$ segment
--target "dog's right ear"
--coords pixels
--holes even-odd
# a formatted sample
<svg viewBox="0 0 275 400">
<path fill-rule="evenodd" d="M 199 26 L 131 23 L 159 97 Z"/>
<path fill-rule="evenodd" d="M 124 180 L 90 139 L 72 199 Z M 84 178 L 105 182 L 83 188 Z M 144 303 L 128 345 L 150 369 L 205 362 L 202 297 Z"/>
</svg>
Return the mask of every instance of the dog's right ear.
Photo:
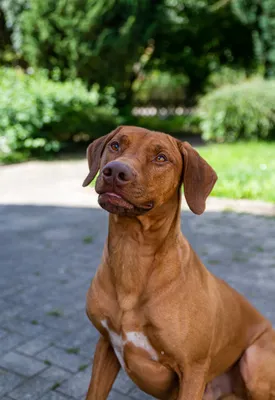
<svg viewBox="0 0 275 400">
<path fill-rule="evenodd" d="M 88 186 L 92 181 L 95 177 L 100 167 L 100 160 L 106 145 L 120 130 L 123 126 L 120 126 L 108 134 L 95 140 L 88 146 L 86 154 L 87 154 L 88 164 L 89 168 L 89 172 L 82 185 L 84 187 Z"/>
</svg>

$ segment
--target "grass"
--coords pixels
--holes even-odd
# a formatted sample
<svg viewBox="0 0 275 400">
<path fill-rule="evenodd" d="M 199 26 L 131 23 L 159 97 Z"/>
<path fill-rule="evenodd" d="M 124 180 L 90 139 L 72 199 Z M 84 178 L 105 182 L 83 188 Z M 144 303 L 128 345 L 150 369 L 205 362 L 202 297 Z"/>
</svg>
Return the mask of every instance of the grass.
<svg viewBox="0 0 275 400">
<path fill-rule="evenodd" d="M 78 354 L 80 350 L 79 348 L 75 348 L 74 347 L 66 349 L 66 352 L 69 354 Z"/>
<path fill-rule="evenodd" d="M 88 364 L 81 364 L 78 369 L 78 371 L 83 371 L 90 365 Z"/>
<path fill-rule="evenodd" d="M 213 144 L 198 149 L 201 156 L 205 158 L 210 165 L 214 168 L 217 173 L 219 178 L 211 194 L 213 196 L 237 199 L 247 199 L 262 200 L 270 202 L 275 202 L 275 142 L 240 142 L 232 144 Z"/>
<path fill-rule="evenodd" d="M 83 243 L 88 244 L 92 243 L 93 241 L 93 237 L 91 236 L 87 236 L 83 238 Z"/>
<path fill-rule="evenodd" d="M 264 248 L 261 246 L 255 246 L 254 249 L 255 251 L 260 252 L 264 252 Z"/>
<path fill-rule="evenodd" d="M 221 261 L 220 260 L 216 260 L 212 259 L 213 260 L 209 260 L 208 263 L 214 266 L 215 265 L 217 265 L 221 263 Z"/>
<path fill-rule="evenodd" d="M 54 390 L 58 388 L 59 386 L 60 388 L 61 383 L 59 382 L 55 382 L 51 388 L 51 390 Z"/>
<path fill-rule="evenodd" d="M 52 310 L 46 313 L 48 316 L 58 317 L 62 317 L 63 316 L 63 312 L 57 309 L 53 309 L 55 310 Z"/>
<path fill-rule="evenodd" d="M 249 257 L 242 254 L 235 254 L 234 256 L 233 254 L 232 261 L 237 262 L 243 263 L 244 262 L 248 261 Z"/>
</svg>

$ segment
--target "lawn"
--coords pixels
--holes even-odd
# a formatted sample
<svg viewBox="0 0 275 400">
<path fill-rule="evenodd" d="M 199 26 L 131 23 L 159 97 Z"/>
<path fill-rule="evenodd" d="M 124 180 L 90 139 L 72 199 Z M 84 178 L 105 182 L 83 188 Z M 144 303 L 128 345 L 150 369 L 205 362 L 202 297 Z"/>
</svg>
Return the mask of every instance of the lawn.
<svg viewBox="0 0 275 400">
<path fill-rule="evenodd" d="M 233 144 L 213 144 L 198 148 L 199 152 L 217 172 L 219 178 L 211 195 L 213 196 L 240 199 L 248 199 L 263 200 L 271 202 L 275 202 L 275 143 L 259 142 L 240 142 Z"/>
</svg>

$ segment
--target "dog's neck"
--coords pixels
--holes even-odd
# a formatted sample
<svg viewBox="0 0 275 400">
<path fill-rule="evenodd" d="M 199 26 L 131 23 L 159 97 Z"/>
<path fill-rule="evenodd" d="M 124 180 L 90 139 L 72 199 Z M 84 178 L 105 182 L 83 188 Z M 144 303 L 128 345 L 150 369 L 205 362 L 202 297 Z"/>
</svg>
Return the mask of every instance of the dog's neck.
<svg viewBox="0 0 275 400">
<path fill-rule="evenodd" d="M 181 195 L 179 191 L 166 203 L 145 215 L 131 218 L 110 214 L 109 219 L 109 229 L 107 243 L 107 264 L 111 268 L 118 299 L 121 307 L 127 309 L 133 307 L 142 292 L 146 286 L 147 281 L 154 268 L 158 266 L 155 260 L 157 255 L 168 243 L 175 244 L 177 238 L 180 233 L 180 199 Z"/>
</svg>

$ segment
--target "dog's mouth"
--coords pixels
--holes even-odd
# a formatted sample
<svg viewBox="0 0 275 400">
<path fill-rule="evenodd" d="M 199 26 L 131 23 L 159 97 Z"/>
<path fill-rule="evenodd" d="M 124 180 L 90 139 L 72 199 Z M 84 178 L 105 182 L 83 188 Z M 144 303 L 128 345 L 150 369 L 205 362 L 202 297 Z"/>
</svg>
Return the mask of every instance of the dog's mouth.
<svg viewBox="0 0 275 400">
<path fill-rule="evenodd" d="M 102 208 L 111 213 L 116 214 L 123 216 L 133 216 L 142 215 L 151 210 L 154 206 L 153 202 L 150 202 L 141 206 L 135 205 L 124 198 L 120 195 L 116 193 L 112 192 L 107 192 L 99 194 L 98 201 L 99 204 Z"/>
</svg>

